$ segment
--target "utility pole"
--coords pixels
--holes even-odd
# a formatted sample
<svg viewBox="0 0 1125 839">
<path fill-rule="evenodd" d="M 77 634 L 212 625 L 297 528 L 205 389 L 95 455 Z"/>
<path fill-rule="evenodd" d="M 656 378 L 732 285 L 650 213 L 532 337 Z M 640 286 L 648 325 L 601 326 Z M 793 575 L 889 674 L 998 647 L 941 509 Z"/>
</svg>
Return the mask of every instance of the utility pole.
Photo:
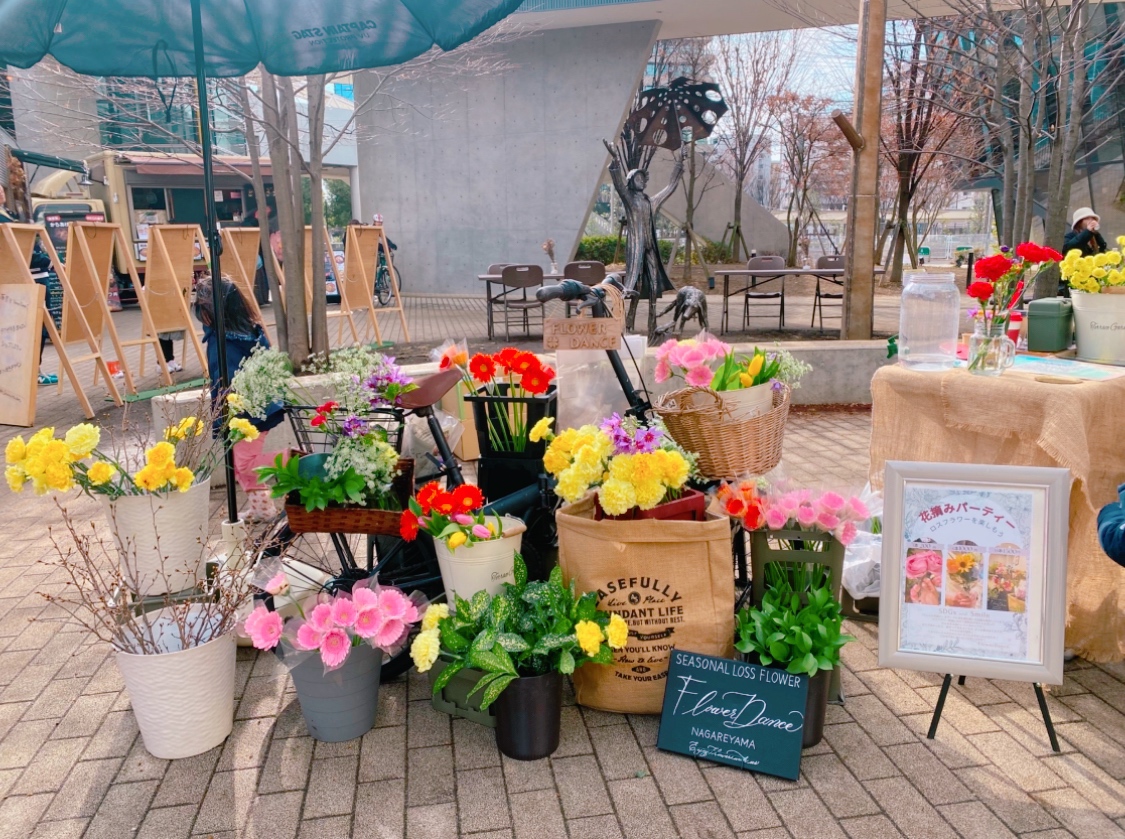
<svg viewBox="0 0 1125 839">
<path fill-rule="evenodd" d="M 856 129 L 844 132 L 854 147 L 854 157 L 851 199 L 848 207 L 845 248 L 846 285 L 844 303 L 842 338 L 853 340 L 871 339 L 873 329 L 873 306 L 876 228 L 878 221 L 878 170 L 887 0 L 862 0 L 860 7 L 859 33 L 856 63 L 856 98 L 854 114 Z"/>
</svg>

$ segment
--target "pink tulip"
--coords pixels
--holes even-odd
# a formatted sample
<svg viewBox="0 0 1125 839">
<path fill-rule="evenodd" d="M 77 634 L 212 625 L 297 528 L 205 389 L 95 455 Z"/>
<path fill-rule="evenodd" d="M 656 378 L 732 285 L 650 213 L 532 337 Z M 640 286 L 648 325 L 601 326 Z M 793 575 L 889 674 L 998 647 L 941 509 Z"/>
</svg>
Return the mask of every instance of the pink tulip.
<svg viewBox="0 0 1125 839">
<path fill-rule="evenodd" d="M 335 668 L 341 665 L 348 655 L 351 645 L 351 639 L 343 629 L 337 627 L 330 630 L 325 635 L 320 646 L 320 653 L 323 663 L 330 668 Z"/>
<path fill-rule="evenodd" d="M 367 586 L 357 586 L 353 590 L 352 595 L 352 599 L 356 609 L 359 611 L 377 607 L 378 603 L 378 597 L 377 593 Z"/>
<path fill-rule="evenodd" d="M 822 494 L 819 500 L 820 505 L 830 513 L 837 514 L 842 510 L 845 504 L 844 498 L 837 493 L 828 491 Z"/>
<path fill-rule="evenodd" d="M 929 571 L 929 566 L 927 558 L 927 554 L 915 554 L 907 558 L 905 566 L 906 576 L 912 579 L 916 579 L 921 577 Z"/>
<path fill-rule="evenodd" d="M 333 603 L 331 607 L 333 623 L 337 626 L 345 628 L 353 625 L 355 621 L 356 613 L 355 607 L 350 597 L 340 595 Z"/>
<path fill-rule="evenodd" d="M 835 530 L 840 524 L 840 520 L 838 516 L 826 511 L 822 511 L 817 515 L 816 520 L 817 525 L 822 529 L 830 532 Z"/>
<path fill-rule="evenodd" d="M 383 626 L 374 638 L 375 645 L 385 650 L 393 646 L 400 641 L 408 631 L 406 624 L 402 621 L 397 619 L 386 620 Z"/>
<path fill-rule="evenodd" d="M 472 527 L 471 533 L 476 537 L 483 540 L 487 540 L 491 538 L 492 534 L 485 525 L 477 524 Z"/>
<path fill-rule="evenodd" d="M 393 620 L 401 621 L 407 613 L 411 603 L 398 589 L 388 588 L 381 591 L 379 595 L 379 604 L 388 621 Z"/>
<path fill-rule="evenodd" d="M 457 513 L 452 516 L 452 520 L 456 523 L 463 526 L 468 526 L 473 524 L 473 520 L 471 516 L 461 513 Z"/>
<path fill-rule="evenodd" d="M 245 631 L 250 637 L 254 647 L 260 650 L 268 650 L 274 648 L 280 639 L 283 626 L 283 619 L 278 613 L 267 609 L 264 605 L 259 605 L 245 620 Z"/>
<path fill-rule="evenodd" d="M 768 528 L 772 530 L 779 530 L 784 528 L 790 518 L 777 508 L 770 508 L 765 515 L 765 521 Z"/>
<path fill-rule="evenodd" d="M 797 519 L 802 527 L 809 527 L 815 522 L 817 517 L 814 509 L 810 506 L 806 504 L 802 504 L 797 511 Z"/>
<path fill-rule="evenodd" d="M 319 603 L 308 616 L 308 622 L 316 631 L 322 635 L 332 628 L 334 623 L 332 617 L 332 606 L 326 603 Z"/>
<path fill-rule="evenodd" d="M 706 387 L 711 384 L 713 377 L 713 372 L 705 365 L 700 364 L 688 370 L 685 380 L 688 385 L 699 387 Z"/>
<path fill-rule="evenodd" d="M 381 630 L 386 620 L 384 613 L 378 607 L 362 609 L 358 611 L 354 625 L 354 630 L 359 637 L 369 639 L 376 636 Z"/>
<path fill-rule="evenodd" d="M 318 649 L 324 637 L 324 633 L 316 630 L 310 623 L 306 622 L 299 627 L 296 639 L 296 645 L 299 649 L 309 651 Z"/>
</svg>

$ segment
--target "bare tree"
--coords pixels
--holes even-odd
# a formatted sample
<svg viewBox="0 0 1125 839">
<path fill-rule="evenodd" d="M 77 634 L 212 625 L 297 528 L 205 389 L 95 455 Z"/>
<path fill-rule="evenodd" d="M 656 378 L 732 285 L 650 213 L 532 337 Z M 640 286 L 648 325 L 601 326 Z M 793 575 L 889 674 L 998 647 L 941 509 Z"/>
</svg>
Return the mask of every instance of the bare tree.
<svg viewBox="0 0 1125 839">
<path fill-rule="evenodd" d="M 796 34 L 774 32 L 720 37 L 713 40 L 714 72 L 729 109 L 717 137 L 723 152 L 718 163 L 726 171 L 735 187 L 732 229 L 733 261 L 740 261 L 740 250 L 744 238 L 742 230 L 742 206 L 749 176 L 762 156 L 771 153 L 770 128 L 774 120 L 770 105 L 778 101 L 778 97 L 790 89 L 795 77 L 798 48 Z"/>
</svg>

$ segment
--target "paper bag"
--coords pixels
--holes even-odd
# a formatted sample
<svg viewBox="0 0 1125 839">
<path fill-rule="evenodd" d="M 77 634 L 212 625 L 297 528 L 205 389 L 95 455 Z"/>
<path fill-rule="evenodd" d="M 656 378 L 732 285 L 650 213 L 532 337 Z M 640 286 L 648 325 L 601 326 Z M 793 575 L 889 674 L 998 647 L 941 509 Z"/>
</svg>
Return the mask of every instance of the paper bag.
<svg viewBox="0 0 1125 839">
<path fill-rule="evenodd" d="M 567 582 L 574 578 L 578 591 L 597 591 L 600 609 L 619 613 L 629 625 L 628 644 L 616 654 L 614 665 L 586 664 L 573 674 L 577 703 L 591 708 L 622 713 L 661 713 L 671 648 L 728 658 L 733 652 L 735 595 L 729 519 L 709 514 L 704 522 L 645 520 L 623 521 L 593 521 L 593 496 L 558 510 L 559 561 Z"/>
</svg>

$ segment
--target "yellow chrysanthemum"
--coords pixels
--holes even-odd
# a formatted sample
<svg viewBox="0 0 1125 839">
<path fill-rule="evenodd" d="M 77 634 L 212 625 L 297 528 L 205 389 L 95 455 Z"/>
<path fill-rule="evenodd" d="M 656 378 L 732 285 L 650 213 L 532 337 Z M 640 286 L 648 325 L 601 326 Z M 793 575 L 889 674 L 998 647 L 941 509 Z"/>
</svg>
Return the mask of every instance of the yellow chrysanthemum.
<svg viewBox="0 0 1125 839">
<path fill-rule="evenodd" d="M 17 436 L 8 442 L 5 449 L 5 459 L 7 464 L 11 465 L 21 463 L 25 458 L 27 454 L 27 447 L 21 435 Z"/>
<path fill-rule="evenodd" d="M 605 631 L 606 638 L 609 645 L 612 649 L 621 649 L 626 645 L 628 637 L 628 627 L 626 622 L 622 619 L 620 615 L 613 613 L 610 617 L 609 623 Z"/>
<path fill-rule="evenodd" d="M 539 442 L 550 433 L 552 425 L 554 421 L 554 417 L 544 417 L 534 425 L 529 433 L 529 440 L 532 442 Z"/>
<path fill-rule="evenodd" d="M 87 477 L 91 484 L 95 486 L 101 486 L 109 482 L 118 471 L 113 465 L 103 461 L 99 461 L 91 465 L 87 473 Z"/>
<path fill-rule="evenodd" d="M 195 476 L 191 469 L 185 467 L 181 467 L 175 469 L 173 474 L 169 480 L 181 493 L 187 491 L 192 486 Z"/>
<path fill-rule="evenodd" d="M 421 627 L 424 632 L 427 631 L 437 629 L 439 622 L 449 616 L 449 606 L 445 603 L 433 603 L 428 606 L 421 623 Z"/>
<path fill-rule="evenodd" d="M 575 636 L 580 647 L 589 657 L 597 654 L 605 637 L 600 627 L 595 622 L 583 620 L 575 623 Z"/>
<path fill-rule="evenodd" d="M 23 470 L 17 466 L 7 466 L 5 470 L 5 475 L 9 488 L 14 492 L 22 492 L 24 485 L 27 481 L 27 477 Z"/>
<path fill-rule="evenodd" d="M 242 418 L 235 418 L 230 421 L 229 428 L 237 434 L 241 440 L 252 441 L 256 440 L 261 435 L 258 430 L 249 420 Z"/>
<path fill-rule="evenodd" d="M 637 500 L 634 487 L 626 481 L 611 477 L 599 488 L 598 499 L 604 511 L 610 515 L 622 515 L 637 504 Z"/>
<path fill-rule="evenodd" d="M 437 659 L 440 652 L 440 637 L 438 629 L 434 628 L 422 632 L 415 638 L 411 646 L 411 656 L 414 663 L 419 672 L 427 672 Z"/>
<path fill-rule="evenodd" d="M 174 462 L 175 448 L 170 442 L 159 442 L 146 451 L 146 464 L 156 467 L 163 467 L 170 462 Z"/>
</svg>

